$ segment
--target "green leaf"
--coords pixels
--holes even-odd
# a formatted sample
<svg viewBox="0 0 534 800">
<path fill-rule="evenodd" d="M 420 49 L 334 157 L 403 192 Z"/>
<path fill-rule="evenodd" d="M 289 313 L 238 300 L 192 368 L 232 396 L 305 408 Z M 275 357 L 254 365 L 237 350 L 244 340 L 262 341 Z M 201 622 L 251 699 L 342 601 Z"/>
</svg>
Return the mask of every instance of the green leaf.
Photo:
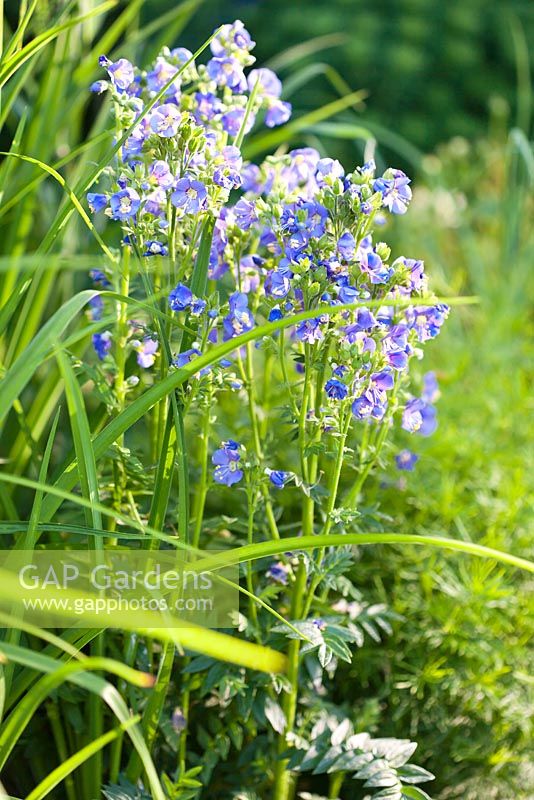
<svg viewBox="0 0 534 800">
<path fill-rule="evenodd" d="M 287 723 L 285 715 L 280 705 L 272 698 L 268 696 L 266 699 L 264 709 L 265 716 L 277 734 L 281 734 L 286 730 Z"/>
<path fill-rule="evenodd" d="M 20 549 L 29 550 L 33 550 L 35 546 L 36 540 L 37 527 L 40 515 L 43 497 L 43 490 L 38 490 L 35 494 L 33 505 L 25 536 L 20 545 Z M 47 473 L 59 420 L 60 410 L 58 407 L 55 415 L 44 452 L 40 468 L 38 481 L 43 484 L 46 482 Z"/>
<path fill-rule="evenodd" d="M 87 213 L 79 201 L 76 195 L 68 185 L 63 177 L 52 167 L 40 160 L 26 155 L 10 152 L 0 152 L 0 155 L 7 157 L 12 157 L 28 163 L 34 164 L 53 177 L 63 189 L 84 222 L 96 240 L 107 257 L 113 262 L 116 260 L 96 229 Z"/>
<path fill-rule="evenodd" d="M 208 278 L 209 259 L 211 250 L 215 220 L 214 216 L 208 215 L 203 225 L 200 242 L 192 275 L 190 289 L 196 297 L 203 298 L 206 293 Z"/>
<path fill-rule="evenodd" d="M 140 717 L 136 716 L 123 723 L 118 727 L 102 735 L 84 747 L 65 761 L 59 766 L 48 774 L 28 795 L 26 800 L 41 800 L 45 797 L 69 775 L 107 745 L 119 737 L 132 726 L 138 723 Z"/>
<path fill-rule="evenodd" d="M 279 541 L 267 541 L 232 549 L 196 564 L 195 568 L 214 569 L 230 564 L 242 563 L 273 555 L 279 555 L 287 551 L 296 552 L 325 547 L 341 547 L 349 545 L 362 546 L 372 544 L 405 544 L 427 546 L 451 550 L 494 560 L 534 574 L 534 562 L 511 554 L 471 542 L 444 537 L 420 534 L 384 533 L 362 533 L 360 534 L 333 534 L 283 538 Z"/>
<path fill-rule="evenodd" d="M 66 328 L 83 308 L 98 292 L 88 290 L 80 293 L 71 298 L 52 316 L 4 375 L 0 384 L 0 424 L 4 421 L 13 403 L 31 379 L 35 371 L 52 352 L 54 345 Z"/>
<path fill-rule="evenodd" d="M 400 767 L 397 771 L 403 782 L 409 784 L 416 784 L 434 780 L 435 777 L 432 773 L 421 767 L 416 765 L 407 764 L 407 765 Z"/>
<path fill-rule="evenodd" d="M 97 6 L 85 14 L 70 19 L 65 22 L 48 29 L 38 35 L 23 47 L 4 61 L 0 62 L 0 89 L 17 70 L 30 58 L 46 45 L 55 39 L 62 33 L 76 26 L 85 21 L 104 13 L 117 5 L 118 0 L 108 0 Z"/>
<path fill-rule="evenodd" d="M 174 644 L 181 648 L 209 656 L 224 662 L 233 663 L 259 671 L 276 673 L 285 671 L 287 663 L 284 655 L 270 648 L 252 643 L 220 632 L 191 625 L 175 628 L 160 628 L 161 620 L 158 614 L 150 611 L 140 611 L 134 616 L 125 611 L 118 610 L 109 612 L 106 617 L 110 626 L 129 631 L 135 631 L 144 635 L 150 633 L 151 637 L 165 643 Z M 0 569 L 0 597 L 9 600 L 10 605 L 14 607 L 18 604 L 23 607 L 23 591 L 16 576 L 8 571 Z M 99 613 L 88 610 L 84 617 L 87 623 L 98 626 L 101 620 Z M 63 597 L 72 600 L 87 597 L 83 593 L 64 590 Z M 43 588 L 43 596 L 54 596 L 47 589 Z M 68 618 L 70 613 L 57 609 L 58 615 L 64 614 Z M 8 646 L 0 644 L 0 652 Z"/>
<path fill-rule="evenodd" d="M 424 791 L 418 787 L 412 786 L 407 787 L 403 786 L 402 789 L 402 798 L 406 800 L 432 800 L 432 798 Z"/>
<path fill-rule="evenodd" d="M 65 392 L 67 400 L 77 462 L 83 494 L 91 506 L 86 512 L 86 523 L 96 528 L 102 528 L 102 517 L 98 508 L 99 502 L 99 484 L 96 463 L 90 429 L 82 393 L 70 362 L 63 352 L 58 351 L 57 358 L 60 369 L 65 385 Z"/>
<path fill-rule="evenodd" d="M 17 287 L 4 305 L 0 310 L 0 336 L 3 334 L 17 308 L 19 303 L 26 292 L 31 282 L 29 279 Z"/>
</svg>

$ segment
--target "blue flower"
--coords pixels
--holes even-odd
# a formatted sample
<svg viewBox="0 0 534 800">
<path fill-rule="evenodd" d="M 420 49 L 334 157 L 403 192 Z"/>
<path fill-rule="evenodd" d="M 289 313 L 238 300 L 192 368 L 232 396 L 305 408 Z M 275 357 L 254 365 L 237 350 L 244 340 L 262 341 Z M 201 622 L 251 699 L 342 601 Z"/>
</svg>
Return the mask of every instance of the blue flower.
<svg viewBox="0 0 534 800">
<path fill-rule="evenodd" d="M 164 58 L 160 56 L 156 59 L 155 68 L 147 73 L 147 86 L 152 92 L 157 93 L 164 87 L 178 71 L 176 67 L 172 65 Z M 167 90 L 168 95 L 179 91 L 179 78 L 171 84 Z"/>
<path fill-rule="evenodd" d="M 184 210 L 185 214 L 197 214 L 201 209 L 205 207 L 207 195 L 207 190 L 203 183 L 189 177 L 185 177 L 177 180 L 175 190 L 171 196 L 171 201 L 173 205 Z"/>
<path fill-rule="evenodd" d="M 266 577 L 270 579 L 276 583 L 283 585 L 287 585 L 288 581 L 288 575 L 290 571 L 290 566 L 280 561 L 272 564 L 266 572 Z"/>
<path fill-rule="evenodd" d="M 149 175 L 152 181 L 154 181 L 157 185 L 167 189 L 173 185 L 174 179 L 168 163 L 163 160 L 157 160 L 152 162 L 149 169 Z"/>
<path fill-rule="evenodd" d="M 395 460 L 397 468 L 402 471 L 413 471 L 416 463 L 419 459 L 419 456 L 412 452 L 406 449 L 404 449 L 395 456 Z"/>
<path fill-rule="evenodd" d="M 103 271 L 98 269 L 94 269 L 89 272 L 90 279 L 91 278 L 95 284 L 106 288 L 111 286 L 111 284 L 107 277 Z"/>
<path fill-rule="evenodd" d="M 321 327 L 321 323 L 319 318 L 314 318 L 312 319 L 306 320 L 300 323 L 296 326 L 295 333 L 296 337 L 301 341 L 313 344 L 323 339 L 324 333 Z"/>
<path fill-rule="evenodd" d="M 388 282 L 393 273 L 392 268 L 384 265 L 380 256 L 372 250 L 361 252 L 360 259 L 360 266 L 361 270 L 364 274 L 368 275 L 372 284 L 382 284 Z"/>
<path fill-rule="evenodd" d="M 110 351 L 112 342 L 112 335 L 110 331 L 106 331 L 102 333 L 97 333 L 92 336 L 92 340 L 93 346 L 100 360 L 103 360 L 108 352 Z"/>
<path fill-rule="evenodd" d="M 207 64 L 207 69 L 209 77 L 219 86 L 227 86 L 234 92 L 242 92 L 246 90 L 247 84 L 241 64 L 234 57 L 213 57 Z"/>
<path fill-rule="evenodd" d="M 278 269 L 274 269 L 267 274 L 264 286 L 266 294 L 273 297 L 280 298 L 286 297 L 290 290 L 291 284 L 288 276 Z"/>
<path fill-rule="evenodd" d="M 406 405 L 403 413 L 402 422 L 402 427 L 406 430 L 412 433 L 416 432 L 424 436 L 429 436 L 437 429 L 436 409 L 431 405 L 418 398 L 412 398 Z"/>
<path fill-rule="evenodd" d="M 149 368 L 154 364 L 158 349 L 158 341 L 147 335 L 142 342 L 133 339 L 132 344 L 137 354 L 137 362 L 140 367 L 145 368 Z"/>
<path fill-rule="evenodd" d="M 240 174 L 238 171 L 228 167 L 219 167 L 214 170 L 213 179 L 214 183 L 228 190 L 237 189 L 242 185 L 242 179 Z"/>
<path fill-rule="evenodd" d="M 177 707 L 173 712 L 171 719 L 171 724 L 174 731 L 179 734 L 185 730 L 187 726 L 187 721 L 185 717 L 181 708 Z"/>
<path fill-rule="evenodd" d="M 108 195 L 101 193 L 87 193 L 87 200 L 91 213 L 97 213 L 105 209 L 108 203 Z"/>
<path fill-rule="evenodd" d="M 415 329 L 419 341 L 423 342 L 436 337 L 439 333 L 442 326 L 449 313 L 449 306 L 442 304 L 438 304 L 434 306 L 419 306 L 407 308 L 405 312 L 407 322 L 409 327 Z"/>
<path fill-rule="evenodd" d="M 325 186 L 328 182 L 332 182 L 335 178 L 344 178 L 344 170 L 339 161 L 329 158 L 322 158 L 317 162 L 316 169 L 316 181 L 319 186 Z"/>
<path fill-rule="evenodd" d="M 381 178 L 376 179 L 373 184 L 374 191 L 382 193 L 383 204 L 389 211 L 395 214 L 405 214 L 412 196 L 412 192 L 409 185 L 411 181 L 402 170 L 392 169 L 388 169 Z"/>
<path fill-rule="evenodd" d="M 258 92 L 259 96 L 265 96 L 273 98 L 279 98 L 282 93 L 282 85 L 280 80 L 276 74 L 268 68 L 252 69 L 247 77 L 248 88 L 251 93 L 258 82 Z"/>
<path fill-rule="evenodd" d="M 420 291 L 424 288 L 426 283 L 424 269 L 424 262 L 420 260 L 417 260 L 401 257 L 396 259 L 392 266 L 394 268 L 398 266 L 403 266 L 408 272 L 408 284 L 410 291 Z"/>
<path fill-rule="evenodd" d="M 217 56 L 232 52 L 241 51 L 248 52 L 255 46 L 255 42 L 251 38 L 243 23 L 239 20 L 236 20 L 232 23 L 221 26 L 217 35 L 210 43 L 210 48 L 213 54 Z"/>
<path fill-rule="evenodd" d="M 366 419 L 371 417 L 378 420 L 382 419 L 385 413 L 387 406 L 387 402 L 385 393 L 377 389 L 369 388 L 360 397 L 356 398 L 352 405 L 352 412 L 357 419 Z"/>
<path fill-rule="evenodd" d="M 277 305 L 272 308 L 270 312 L 268 317 L 268 321 L 271 322 L 277 321 L 283 318 L 283 313 L 279 306 Z"/>
<path fill-rule="evenodd" d="M 213 453 L 212 462 L 215 466 L 214 475 L 215 482 L 223 485 L 230 486 L 240 481 L 243 477 L 243 472 L 239 465 L 241 457 L 239 451 L 240 445 L 232 440 L 222 443 L 220 448 Z"/>
<path fill-rule="evenodd" d="M 183 311 L 187 309 L 191 306 L 193 299 L 193 295 L 190 289 L 185 284 L 179 283 L 171 292 L 169 295 L 169 307 L 174 311 Z"/>
<path fill-rule="evenodd" d="M 252 225 L 258 219 L 255 205 L 244 198 L 241 198 L 235 205 L 233 210 L 236 218 L 236 222 L 239 228 L 244 231 L 249 230 Z"/>
<path fill-rule="evenodd" d="M 108 89 L 108 85 L 107 81 L 103 80 L 99 80 L 91 84 L 90 89 L 91 92 L 97 94 L 102 94 Z"/>
<path fill-rule="evenodd" d="M 235 292 L 230 296 L 229 300 L 230 312 L 223 320 L 223 339 L 226 341 L 250 330 L 254 327 L 254 319 L 248 307 L 248 297 L 245 293 Z"/>
<path fill-rule="evenodd" d="M 394 378 L 389 369 L 385 369 L 379 372 L 371 374 L 371 381 L 374 386 L 380 390 L 384 391 L 391 390 L 394 385 Z"/>
<path fill-rule="evenodd" d="M 178 354 L 173 361 L 173 365 L 179 368 L 183 367 L 190 363 L 197 357 L 201 355 L 200 349 L 194 348 L 194 347 L 183 352 Z"/>
<path fill-rule="evenodd" d="M 182 116 L 177 106 L 171 103 L 167 103 L 161 105 L 153 110 L 150 119 L 150 126 L 152 131 L 159 136 L 166 138 L 172 137 L 177 135 L 182 120 Z"/>
<path fill-rule="evenodd" d="M 145 244 L 145 250 L 143 255 L 147 257 L 154 256 L 164 256 L 168 255 L 168 248 L 163 244 L 155 240 L 148 240 Z"/>
<path fill-rule="evenodd" d="M 404 325 L 397 325 L 392 327 L 385 337 L 382 340 L 382 351 L 391 367 L 399 371 L 405 369 L 408 363 L 408 358 L 412 353 L 412 348 L 408 341 L 408 337 L 409 329 Z"/>
<path fill-rule="evenodd" d="M 198 298 L 194 298 L 191 304 L 191 314 L 194 316 L 200 316 L 205 311 L 207 304 L 205 300 Z"/>
<path fill-rule="evenodd" d="M 283 124 L 290 119 L 292 111 L 292 105 L 288 102 L 279 100 L 275 100 L 270 102 L 265 115 L 265 125 L 270 128 L 272 128 Z"/>
<path fill-rule="evenodd" d="M 104 306 L 102 298 L 99 294 L 89 300 L 89 316 L 92 321 L 97 321 L 102 319 Z"/>
<path fill-rule="evenodd" d="M 339 290 L 338 298 L 342 304 L 349 304 L 354 303 L 358 300 L 359 296 L 359 292 L 357 288 L 349 285 L 344 285 L 342 284 Z"/>
<path fill-rule="evenodd" d="M 345 261 L 350 261 L 354 258 L 356 247 L 354 236 L 350 232 L 346 231 L 339 239 L 337 243 L 337 250 Z"/>
<path fill-rule="evenodd" d="M 370 310 L 366 308 L 361 308 L 356 311 L 355 324 L 360 331 L 369 330 L 377 326 L 377 321 Z"/>
<path fill-rule="evenodd" d="M 110 205 L 113 219 L 124 220 L 129 219 L 135 215 L 139 209 L 141 201 L 139 195 L 135 189 L 129 188 L 125 188 L 111 195 L 110 200 Z"/>
<path fill-rule="evenodd" d="M 197 92 L 194 96 L 196 107 L 192 112 L 197 122 L 203 121 L 206 122 L 211 120 L 222 111 L 223 105 L 220 99 L 213 93 L 209 92 L 207 93 Z"/>
<path fill-rule="evenodd" d="M 439 387 L 435 372 L 432 371 L 427 373 L 423 376 L 423 389 L 421 399 L 426 403 L 434 403 L 439 399 L 440 395 Z"/>
<path fill-rule="evenodd" d="M 369 178 L 373 176 L 375 172 L 376 168 L 376 164 L 374 159 L 370 159 L 360 167 L 359 166 L 358 171 L 363 177 Z"/>
<path fill-rule="evenodd" d="M 222 115 L 221 120 L 222 125 L 225 132 L 232 136 L 237 136 L 245 118 L 245 109 L 237 108 L 228 111 Z M 255 114 L 250 113 L 247 119 L 245 127 L 245 133 L 248 133 L 253 127 L 255 120 Z"/>
<path fill-rule="evenodd" d="M 112 62 L 104 56 L 99 57 L 100 66 L 103 66 L 107 71 L 114 86 L 122 91 L 126 90 L 133 82 L 135 77 L 133 65 L 126 59 L 122 58 L 115 62 Z"/>
<path fill-rule="evenodd" d="M 331 378 L 326 382 L 325 387 L 325 391 L 328 397 L 332 399 L 338 400 L 342 400 L 346 398 L 348 394 L 348 387 L 344 383 L 339 380 L 335 378 Z"/>
<path fill-rule="evenodd" d="M 292 476 L 292 473 L 286 471 L 266 469 L 266 473 L 274 486 L 280 489 L 284 487 L 287 482 L 289 481 Z"/>
<path fill-rule="evenodd" d="M 239 171 L 228 164 L 224 164 L 216 168 L 213 174 L 213 182 L 217 185 L 228 190 L 239 188 L 243 182 Z"/>
</svg>

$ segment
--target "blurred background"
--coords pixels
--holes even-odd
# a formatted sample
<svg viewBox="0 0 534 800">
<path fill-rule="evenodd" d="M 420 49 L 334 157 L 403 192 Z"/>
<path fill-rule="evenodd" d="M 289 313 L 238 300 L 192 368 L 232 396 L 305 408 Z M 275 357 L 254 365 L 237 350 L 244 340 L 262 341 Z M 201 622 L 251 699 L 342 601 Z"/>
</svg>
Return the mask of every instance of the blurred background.
<svg viewBox="0 0 534 800">
<path fill-rule="evenodd" d="M 187 27 L 185 39 L 192 47 L 203 39 L 207 25 L 214 26 L 239 17 L 253 33 L 257 43 L 255 54 L 260 63 L 278 59 L 280 53 L 305 41 L 319 39 L 299 64 L 300 70 L 314 63 L 313 78 L 298 89 L 298 108 L 315 108 L 333 97 L 336 83 L 330 68 L 353 89 L 366 89 L 368 93 L 365 112 L 365 126 L 382 133 L 387 130 L 426 152 L 453 136 L 477 137 L 485 130 L 491 107 L 501 100 L 513 117 L 518 111 L 518 70 L 524 70 L 525 43 L 534 41 L 534 4 L 527 0 L 406 0 L 206 0 Z M 151 0 L 143 10 L 147 20 L 171 7 L 169 0 Z M 503 104 L 498 111 L 506 114 Z M 318 63 L 324 68 L 320 75 Z"/>
</svg>

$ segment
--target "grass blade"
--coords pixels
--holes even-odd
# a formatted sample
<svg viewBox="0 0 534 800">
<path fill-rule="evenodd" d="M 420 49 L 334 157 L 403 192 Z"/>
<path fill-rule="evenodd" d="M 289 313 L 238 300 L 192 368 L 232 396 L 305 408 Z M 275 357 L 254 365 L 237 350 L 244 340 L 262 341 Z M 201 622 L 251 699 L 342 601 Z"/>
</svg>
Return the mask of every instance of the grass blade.
<svg viewBox="0 0 534 800">
<path fill-rule="evenodd" d="M 87 671 L 71 670 L 66 673 L 62 673 L 65 680 L 99 696 L 110 708 L 121 723 L 129 723 L 131 716 L 127 706 L 115 687 L 97 675 L 92 675 Z M 50 675 L 58 672 L 58 665 L 55 660 L 36 652 L 3 643 L 0 646 L 0 653 L 15 662 Z M 134 725 L 127 732 L 134 746 L 139 753 L 151 788 L 154 800 L 166 800 L 154 765 L 138 726 Z M 136 676 L 143 675 L 141 685 L 148 686 L 147 676 L 125 667 L 117 662 L 109 659 L 101 659 L 92 661 L 92 668 L 106 670 L 118 675 L 131 682 L 139 680 Z M 20 702 L 14 712 L 20 707 Z"/>
<path fill-rule="evenodd" d="M 16 153 L 6 152 L 0 152 L 0 155 L 17 158 L 22 161 L 34 164 L 53 177 L 64 190 L 75 208 L 98 243 L 105 254 L 112 262 L 116 261 L 115 257 L 104 242 L 96 229 L 87 213 L 72 190 L 68 185 L 63 177 L 52 167 L 38 159 L 29 156 Z"/>
<path fill-rule="evenodd" d="M 85 14 L 73 18 L 65 22 L 50 28 L 37 36 L 17 52 L 6 59 L 4 64 L 0 68 L 0 89 L 24 63 L 46 45 L 54 40 L 62 33 L 74 27 L 83 22 L 106 12 L 118 4 L 118 0 L 107 0 L 101 4 Z"/>
<path fill-rule="evenodd" d="M 359 90 L 331 102 L 302 116 L 275 130 L 257 135 L 250 139 L 245 149 L 247 159 L 288 142 L 299 133 L 311 128 L 317 123 L 327 119 L 350 107 L 357 105 L 367 96 L 367 91 Z"/>
<path fill-rule="evenodd" d="M 105 615 L 110 626 L 128 631 L 134 631 L 143 635 L 147 635 L 164 643 L 171 643 L 182 649 L 203 654 L 224 662 L 237 664 L 257 671 L 279 673 L 286 670 L 286 660 L 284 655 L 276 650 L 193 624 L 177 628 L 161 628 L 161 618 L 156 612 L 140 610 L 134 618 L 128 612 L 111 610 Z M 15 605 L 22 592 L 18 579 L 14 574 L 4 569 L 0 569 L 0 597 L 11 605 Z M 61 596 L 69 600 L 81 599 L 82 601 L 93 597 L 82 592 L 64 589 Z M 87 607 L 84 617 L 87 623 L 97 626 L 101 623 L 101 615 Z M 42 593 L 44 598 L 55 596 L 53 592 L 43 586 Z M 69 612 L 57 608 L 57 614 L 69 617 Z M 6 643 L 0 643 L 0 653 L 8 647 L 15 647 Z M 101 664 L 101 659 L 91 658 Z"/>
<path fill-rule="evenodd" d="M 21 284 L 9 297 L 7 301 L 0 310 L 0 336 L 3 334 L 17 308 L 19 303 L 26 292 L 31 282 L 32 281 L 28 280 Z"/>
<path fill-rule="evenodd" d="M 102 528 L 102 517 L 99 510 L 99 490 L 98 475 L 88 419 L 86 412 L 82 393 L 71 364 L 63 352 L 58 351 L 57 358 L 65 386 L 66 395 L 80 479 L 83 494 L 91 506 L 86 512 L 86 523 L 96 528 Z"/>
<path fill-rule="evenodd" d="M 48 321 L 8 370 L 4 376 L 0 385 L 0 424 L 4 421 L 12 405 L 30 380 L 37 367 L 51 354 L 54 344 L 68 326 L 81 310 L 97 292 L 90 290 L 86 290 L 69 299 Z"/>
<path fill-rule="evenodd" d="M 534 574 L 534 563 L 526 559 L 501 551 L 471 542 L 438 536 L 419 534 L 385 533 L 359 533 L 357 534 L 337 534 L 291 537 L 242 546 L 195 564 L 195 569 L 212 569 L 216 565 L 237 564 L 267 556 L 278 555 L 286 551 L 309 550 L 324 547 L 360 546 L 374 544 L 412 544 L 452 550 L 480 557 L 488 558 Z"/>
<path fill-rule="evenodd" d="M 137 724 L 140 719 L 138 715 L 123 723 L 118 727 L 104 734 L 94 741 L 84 747 L 65 761 L 55 769 L 51 771 L 43 781 L 27 796 L 26 800 L 41 800 L 45 797 L 68 776 L 80 766 L 106 746 L 118 738 L 133 725 Z"/>
</svg>

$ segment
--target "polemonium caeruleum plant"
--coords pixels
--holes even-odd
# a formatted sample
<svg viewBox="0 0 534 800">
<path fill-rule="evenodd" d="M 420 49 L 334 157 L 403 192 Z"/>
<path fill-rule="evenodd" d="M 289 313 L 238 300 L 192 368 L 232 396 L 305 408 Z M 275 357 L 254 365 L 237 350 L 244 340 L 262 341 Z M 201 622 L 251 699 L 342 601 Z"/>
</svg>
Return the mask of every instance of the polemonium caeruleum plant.
<svg viewBox="0 0 534 800">
<path fill-rule="evenodd" d="M 328 797 L 337 797 L 346 778 L 357 777 L 381 799 L 428 797 L 417 785 L 433 776 L 408 762 L 416 746 L 407 740 L 372 739 L 346 710 L 336 708 L 329 695 L 339 659 L 349 661 L 367 626 L 388 631 L 387 612 L 372 614 L 346 575 L 354 562 L 352 549 L 327 546 L 330 534 L 358 531 L 359 503 L 366 478 L 381 459 L 390 432 L 398 425 L 412 434 L 427 436 L 435 430 L 437 385 L 433 374 L 426 375 L 421 390 L 412 389 L 410 366 L 422 358 L 424 344 L 438 334 L 450 310 L 431 295 L 422 261 L 392 254 L 379 232 L 389 216 L 406 214 L 411 198 L 410 178 L 396 168 L 378 174 L 372 160 L 347 172 L 341 164 L 309 147 L 273 154 L 259 164 L 247 162 L 242 151 L 243 139 L 257 121 L 271 127 L 287 122 L 292 107 L 281 99 L 282 84 L 270 69 L 252 69 L 254 43 L 240 21 L 221 27 L 211 41 L 211 58 L 200 65 L 185 48 L 164 49 L 150 68 L 142 71 L 125 59 L 99 61 L 108 76 L 92 85 L 92 91 L 110 96 L 118 140 L 131 131 L 86 201 L 95 218 L 108 217 L 120 237 L 120 265 L 91 273 L 96 286 L 107 290 L 92 300 L 92 320 L 116 319 L 93 336 L 99 379 L 94 382 L 113 416 L 143 389 L 198 361 L 199 369 L 150 411 L 146 464 L 155 466 L 158 489 L 148 498 L 135 491 L 123 439 L 113 459 L 112 501 L 118 513 L 127 508 L 155 529 L 173 524 L 181 538 L 195 546 L 209 543 L 206 507 L 216 487 L 236 520 L 234 530 L 252 545 L 268 537 L 278 541 L 288 529 L 318 540 L 308 556 L 288 550 L 259 570 L 245 569 L 248 610 L 237 622 L 244 638 L 287 648 L 288 671 L 286 679 L 262 677 L 245 686 L 240 672 L 209 673 L 209 664 L 188 662 L 178 685 L 170 737 L 177 754 L 174 797 L 193 797 L 209 780 L 225 753 L 217 749 L 217 726 L 199 733 L 191 722 L 200 707 L 223 710 L 238 749 L 249 747 L 249 763 L 264 763 L 262 774 L 225 775 L 220 796 L 293 798 L 298 773 L 329 774 Z M 175 646 L 168 645 L 161 654 L 160 675 L 170 686 Z M 418 456 L 404 449 L 394 457 L 398 470 L 414 469 Z M 300 509 L 299 526 L 291 513 L 284 519 L 285 495 L 290 491 Z M 141 764 L 133 755 L 125 774 L 133 784 L 141 778 Z M 289 629 L 264 608 L 274 598 L 277 612 L 291 622 Z M 226 342 L 225 355 L 214 364 L 204 357 Z M 227 409 L 232 405 L 247 408 L 247 422 Z M 158 716 L 173 700 L 160 691 Z M 179 488 L 176 508 L 171 502 L 174 477 Z M 231 715 L 239 705 L 239 724 Z M 258 735 L 263 748 L 253 750 Z"/>
</svg>

